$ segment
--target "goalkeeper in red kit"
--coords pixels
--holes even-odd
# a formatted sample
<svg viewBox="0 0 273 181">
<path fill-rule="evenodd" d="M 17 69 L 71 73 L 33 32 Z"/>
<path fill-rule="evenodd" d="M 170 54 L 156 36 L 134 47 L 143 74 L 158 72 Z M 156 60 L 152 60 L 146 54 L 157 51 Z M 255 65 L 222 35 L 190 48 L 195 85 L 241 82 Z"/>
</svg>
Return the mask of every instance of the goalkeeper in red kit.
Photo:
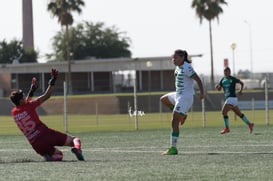
<svg viewBox="0 0 273 181">
<path fill-rule="evenodd" d="M 63 158 L 63 153 L 54 146 L 68 146 L 72 147 L 70 151 L 76 155 L 77 159 L 83 161 L 84 159 L 81 148 L 81 142 L 79 138 L 63 133 L 47 127 L 39 118 L 36 109 L 38 107 L 50 98 L 55 85 L 56 80 L 58 76 L 58 71 L 55 69 L 51 69 L 51 78 L 48 83 L 48 86 L 45 92 L 40 96 L 34 99 L 32 99 L 34 92 L 38 87 L 36 83 L 36 79 L 33 78 L 31 86 L 27 96 L 25 96 L 22 90 L 15 91 L 11 92 L 10 97 L 15 106 L 12 110 L 11 113 L 15 122 L 35 151 L 43 157 L 47 161 L 61 161 Z"/>
</svg>

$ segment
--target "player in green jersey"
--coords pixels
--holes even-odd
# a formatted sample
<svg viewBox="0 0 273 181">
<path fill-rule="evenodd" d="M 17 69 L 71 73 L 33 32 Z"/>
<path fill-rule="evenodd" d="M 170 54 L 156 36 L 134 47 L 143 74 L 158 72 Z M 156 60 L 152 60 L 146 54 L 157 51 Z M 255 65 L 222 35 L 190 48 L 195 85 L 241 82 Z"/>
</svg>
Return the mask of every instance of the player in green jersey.
<svg viewBox="0 0 273 181">
<path fill-rule="evenodd" d="M 236 93 L 236 84 L 240 84 L 240 88 L 238 94 L 239 95 L 241 95 L 243 90 L 244 84 L 241 80 L 235 77 L 231 76 L 231 71 L 229 67 L 224 68 L 224 76 L 220 81 L 215 87 L 219 92 L 223 87 L 223 89 L 225 98 L 225 102 L 222 109 L 222 113 L 224 121 L 225 128 L 219 132 L 221 133 L 219 134 L 224 134 L 230 132 L 229 123 L 228 112 L 231 110 L 238 116 L 242 119 L 242 121 L 248 125 L 249 131 L 251 133 L 252 133 L 254 124 L 250 122 L 246 116 L 241 112 L 238 106 L 238 99 Z"/>
</svg>

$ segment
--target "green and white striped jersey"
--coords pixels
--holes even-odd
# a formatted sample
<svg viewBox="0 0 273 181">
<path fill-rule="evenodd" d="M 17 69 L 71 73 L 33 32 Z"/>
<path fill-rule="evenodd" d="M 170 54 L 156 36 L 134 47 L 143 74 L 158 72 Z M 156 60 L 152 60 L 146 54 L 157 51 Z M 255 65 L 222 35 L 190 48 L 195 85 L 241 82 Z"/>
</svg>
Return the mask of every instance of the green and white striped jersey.
<svg viewBox="0 0 273 181">
<path fill-rule="evenodd" d="M 184 62 L 182 65 L 178 66 L 176 66 L 175 73 L 175 80 L 176 92 L 182 95 L 190 96 L 194 95 L 194 81 L 192 78 L 196 73 L 193 68 L 188 62 Z"/>
</svg>

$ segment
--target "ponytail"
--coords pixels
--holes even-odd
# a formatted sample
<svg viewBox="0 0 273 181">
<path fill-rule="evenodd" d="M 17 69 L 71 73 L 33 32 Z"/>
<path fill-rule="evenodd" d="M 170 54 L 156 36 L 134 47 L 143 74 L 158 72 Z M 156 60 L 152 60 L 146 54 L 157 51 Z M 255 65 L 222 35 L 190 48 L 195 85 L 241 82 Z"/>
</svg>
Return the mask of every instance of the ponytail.
<svg viewBox="0 0 273 181">
<path fill-rule="evenodd" d="M 191 62 L 188 58 L 188 54 L 186 50 L 185 50 L 177 49 L 179 50 L 175 50 L 175 54 L 176 54 L 182 57 L 183 55 L 185 59 L 184 61 L 188 62 L 186 63 L 191 63 Z"/>
</svg>

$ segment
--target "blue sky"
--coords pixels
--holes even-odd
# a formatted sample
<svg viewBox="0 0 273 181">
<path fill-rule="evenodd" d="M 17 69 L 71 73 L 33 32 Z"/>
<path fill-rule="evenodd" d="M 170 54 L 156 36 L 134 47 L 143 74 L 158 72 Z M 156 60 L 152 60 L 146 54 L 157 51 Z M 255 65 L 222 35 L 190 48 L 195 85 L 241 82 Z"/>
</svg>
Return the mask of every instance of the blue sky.
<svg viewBox="0 0 273 181">
<path fill-rule="evenodd" d="M 120 31 L 124 32 L 132 39 L 131 50 L 134 57 L 145 57 L 168 56 L 176 49 L 185 49 L 191 54 L 203 54 L 203 58 L 197 58 L 193 59 L 193 65 L 198 73 L 203 74 L 210 74 L 210 60 L 209 37 L 208 22 L 204 19 L 202 25 L 196 16 L 194 11 L 191 7 L 191 0 L 140 0 L 136 1 L 124 0 L 88 0 L 80 16 L 75 13 L 75 23 L 83 21 L 101 22 L 105 22 L 107 26 L 116 26 Z M 219 23 L 215 20 L 212 25 L 214 50 L 214 66 L 215 74 L 222 74 L 224 58 L 228 58 L 230 66 L 233 69 L 233 60 L 231 44 L 236 43 L 236 48 L 234 52 L 235 68 L 236 73 L 239 69 L 246 70 L 251 70 L 251 61 L 254 72 L 264 72 L 268 71 L 272 72 L 272 66 L 273 38 L 272 34 L 273 27 L 270 23 L 273 16 L 272 8 L 273 6 L 273 1 L 265 0 L 255 1 L 233 0 L 228 0 L 228 5 L 223 7 L 224 13 L 219 16 Z M 34 40 L 35 48 L 40 51 L 41 57 L 39 61 L 44 62 L 43 54 L 51 52 L 51 44 L 52 38 L 60 28 L 56 18 L 53 19 L 46 10 L 47 1 L 43 0 L 33 0 L 34 30 Z M 21 0 L 10 0 L 1 2 L 0 11 L 1 23 L 0 40 L 10 40 L 14 38 L 22 39 L 22 4 Z M 252 44 L 249 43 L 252 38 Z"/>
</svg>

